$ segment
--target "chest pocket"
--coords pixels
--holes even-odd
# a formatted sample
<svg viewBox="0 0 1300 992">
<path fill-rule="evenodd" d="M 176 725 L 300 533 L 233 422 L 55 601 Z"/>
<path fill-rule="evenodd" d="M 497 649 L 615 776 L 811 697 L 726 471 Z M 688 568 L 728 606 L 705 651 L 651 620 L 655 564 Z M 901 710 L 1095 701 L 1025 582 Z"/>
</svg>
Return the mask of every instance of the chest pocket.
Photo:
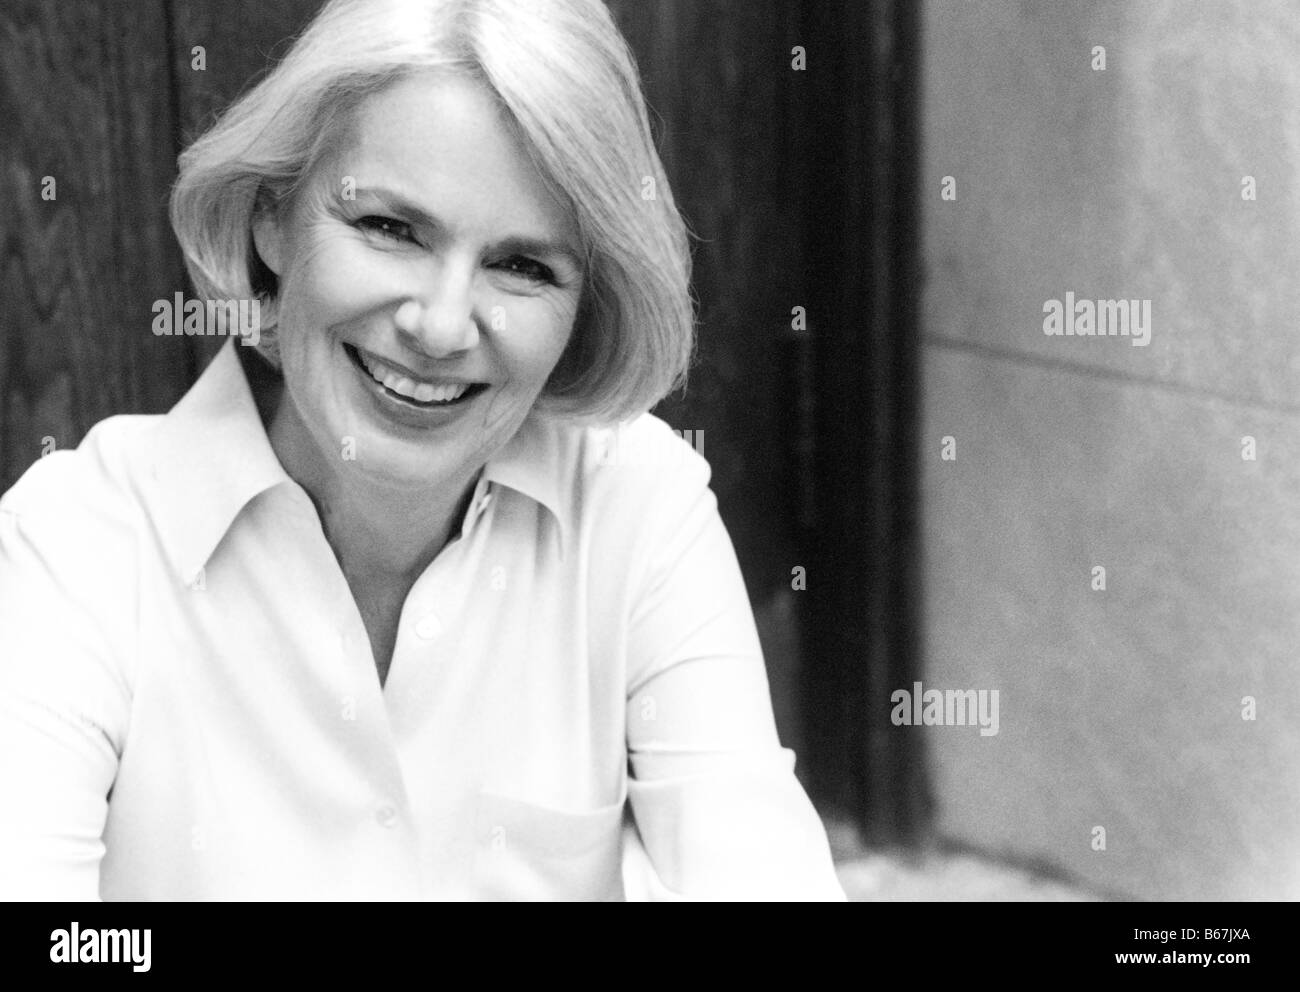
<svg viewBox="0 0 1300 992">
<path fill-rule="evenodd" d="M 483 791 L 478 795 L 475 812 L 474 867 L 475 895 L 490 900 L 543 901 L 623 901 L 624 895 L 622 872 L 624 802 L 582 811 L 563 810 Z"/>
</svg>

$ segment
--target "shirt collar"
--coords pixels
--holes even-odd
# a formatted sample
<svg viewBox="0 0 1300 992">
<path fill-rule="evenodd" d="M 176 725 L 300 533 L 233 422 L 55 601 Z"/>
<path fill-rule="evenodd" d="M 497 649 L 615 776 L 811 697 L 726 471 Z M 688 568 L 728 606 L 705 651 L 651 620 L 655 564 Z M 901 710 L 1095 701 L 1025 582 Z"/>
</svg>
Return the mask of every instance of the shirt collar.
<svg viewBox="0 0 1300 992">
<path fill-rule="evenodd" d="M 153 471 L 157 491 L 154 515 L 167 548 L 186 583 L 193 583 L 244 507 L 259 494 L 281 484 L 296 485 L 280 465 L 263 426 L 233 339 L 225 344 L 189 391 L 162 420 Z M 531 414 L 516 434 L 486 463 L 480 481 L 510 488 L 548 509 L 556 526 L 561 558 L 565 547 L 566 521 L 563 480 L 571 452 L 562 426 Z M 482 508 L 475 499 L 467 512 L 465 529 Z"/>
<path fill-rule="evenodd" d="M 573 477 L 572 468 L 576 456 L 573 433 L 555 421 L 530 413 L 516 433 L 485 465 L 482 478 L 495 486 L 504 486 L 525 496 L 550 512 L 555 527 L 560 559 L 564 558 L 569 522 L 565 480 Z"/>
</svg>

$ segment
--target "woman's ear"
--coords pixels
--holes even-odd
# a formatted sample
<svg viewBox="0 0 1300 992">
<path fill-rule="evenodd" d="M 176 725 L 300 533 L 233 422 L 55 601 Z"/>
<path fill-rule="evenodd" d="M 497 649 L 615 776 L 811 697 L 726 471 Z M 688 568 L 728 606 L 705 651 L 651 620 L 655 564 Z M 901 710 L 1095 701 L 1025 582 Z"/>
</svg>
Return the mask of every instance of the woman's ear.
<svg viewBox="0 0 1300 992">
<path fill-rule="evenodd" d="M 284 240 L 280 207 L 267 197 L 259 196 L 255 207 L 251 225 L 254 245 L 260 258 L 267 268 L 278 277 L 282 273 Z"/>
</svg>

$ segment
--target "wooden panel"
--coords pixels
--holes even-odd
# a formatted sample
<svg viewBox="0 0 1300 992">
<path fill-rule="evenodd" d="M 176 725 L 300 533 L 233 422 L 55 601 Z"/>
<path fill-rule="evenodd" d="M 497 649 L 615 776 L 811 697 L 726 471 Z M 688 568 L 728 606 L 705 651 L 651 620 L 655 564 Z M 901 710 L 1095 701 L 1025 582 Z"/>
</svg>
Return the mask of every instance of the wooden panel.
<svg viewBox="0 0 1300 992">
<path fill-rule="evenodd" d="M 11 202 L 0 218 L 0 490 L 7 489 L 40 454 L 45 436 L 60 448 L 73 447 L 93 423 L 113 413 L 165 410 L 185 390 L 192 365 L 187 341 L 153 338 L 151 304 L 181 286 L 179 256 L 166 222 L 166 198 L 173 167 L 174 147 L 164 9 L 160 1 L 97 5 L 41 0 L 9 0 L 0 9 L 0 171 Z M 56 200 L 41 199 L 43 176 L 54 176 Z"/>
<path fill-rule="evenodd" d="M 169 0 L 174 37 L 173 60 L 183 141 L 187 142 L 197 136 L 235 97 L 253 86 L 291 45 L 292 41 L 323 5 L 322 0 L 280 0 L 273 4 L 258 0 L 229 0 L 217 5 L 205 0 Z M 206 68 L 200 71 L 193 68 L 195 45 L 203 48 Z"/>
<path fill-rule="evenodd" d="M 236 97 L 257 83 L 291 45 L 293 40 L 324 3 L 320 0 L 278 0 L 274 5 L 257 0 L 230 0 L 219 5 L 203 0 L 169 0 L 174 38 L 172 56 L 182 147 L 203 132 Z M 221 346 L 222 338 L 195 339 L 200 355 L 200 363 L 205 363 Z M 195 69 L 196 47 L 202 47 L 203 70 Z"/>
<path fill-rule="evenodd" d="M 912 0 L 826 0 L 806 6 L 810 89 L 803 126 L 808 148 L 816 148 L 805 196 L 814 302 L 810 314 L 814 353 L 817 498 L 815 502 L 814 565 L 809 574 L 806 695 L 813 790 L 817 798 L 848 811 L 874 842 L 914 840 L 927 826 L 930 811 L 919 734 L 891 725 L 889 695 L 918 677 L 919 538 L 915 444 L 918 413 L 917 83 L 919 59 L 917 9 Z"/>
</svg>

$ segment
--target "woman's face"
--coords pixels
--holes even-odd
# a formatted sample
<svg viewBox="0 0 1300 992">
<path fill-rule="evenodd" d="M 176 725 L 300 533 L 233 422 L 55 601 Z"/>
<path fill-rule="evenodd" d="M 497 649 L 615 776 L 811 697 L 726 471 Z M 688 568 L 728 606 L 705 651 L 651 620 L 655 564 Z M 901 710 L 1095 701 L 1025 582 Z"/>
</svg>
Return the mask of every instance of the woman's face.
<svg viewBox="0 0 1300 992">
<path fill-rule="evenodd" d="M 349 135 L 321 163 L 286 210 L 254 221 L 258 253 L 279 278 L 277 333 L 286 392 L 277 420 L 290 416 L 334 471 L 362 470 L 370 478 L 403 487 L 445 483 L 463 484 L 517 431 L 563 352 L 573 328 L 584 278 L 578 233 L 569 212 L 552 197 L 523 148 L 504 124 L 489 92 L 473 80 L 426 74 L 407 78 L 360 103 Z"/>
</svg>

